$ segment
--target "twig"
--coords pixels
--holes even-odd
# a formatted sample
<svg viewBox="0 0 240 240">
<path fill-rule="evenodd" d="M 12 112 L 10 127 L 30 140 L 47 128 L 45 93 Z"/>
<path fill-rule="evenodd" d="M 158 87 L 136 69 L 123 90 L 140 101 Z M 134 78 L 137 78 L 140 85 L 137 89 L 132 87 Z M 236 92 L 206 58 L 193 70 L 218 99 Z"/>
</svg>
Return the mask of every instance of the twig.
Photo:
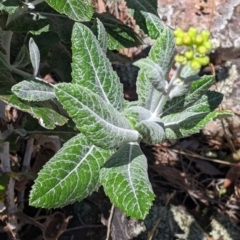
<svg viewBox="0 0 240 240">
<path fill-rule="evenodd" d="M 66 230 L 65 232 L 76 231 L 80 229 L 89 228 L 98 228 L 107 227 L 104 225 L 83 225 L 85 226 L 80 226 L 72 228 Z"/>
<path fill-rule="evenodd" d="M 30 138 L 32 137 L 28 138 L 27 143 L 26 149 L 24 157 L 23 164 L 21 171 L 22 172 L 27 172 L 30 168 L 30 163 L 33 150 L 33 148 L 34 138 Z M 19 209 L 23 209 L 24 207 L 24 195 L 25 197 L 24 191 L 22 191 L 18 193 L 18 203 Z"/>
<path fill-rule="evenodd" d="M 185 151 L 177 149 L 172 149 L 172 151 L 177 153 L 189 156 L 195 157 L 200 159 L 205 160 L 212 162 L 223 164 L 223 165 L 236 166 L 237 164 L 232 163 L 217 159 L 215 159 L 204 157 L 200 155 L 189 151 L 190 152 L 186 152 L 186 149 Z"/>
<path fill-rule="evenodd" d="M 8 219 L 8 223 L 7 225 L 9 230 L 14 237 L 16 237 L 15 234 L 18 224 L 16 219 L 11 216 L 11 213 L 15 211 L 16 211 L 16 206 L 14 200 L 14 192 L 15 180 L 12 178 L 11 177 L 8 184 L 7 193 L 7 203 Z M 7 173 L 11 172 L 10 158 L 9 153 L 9 142 L 5 142 L 1 144 L 1 152 L 2 170 L 3 172 Z"/>
<path fill-rule="evenodd" d="M 109 218 L 108 220 L 107 233 L 106 240 L 109 240 L 110 237 L 111 227 L 112 220 L 114 211 L 114 206 L 112 203 L 112 205 Z"/>
</svg>

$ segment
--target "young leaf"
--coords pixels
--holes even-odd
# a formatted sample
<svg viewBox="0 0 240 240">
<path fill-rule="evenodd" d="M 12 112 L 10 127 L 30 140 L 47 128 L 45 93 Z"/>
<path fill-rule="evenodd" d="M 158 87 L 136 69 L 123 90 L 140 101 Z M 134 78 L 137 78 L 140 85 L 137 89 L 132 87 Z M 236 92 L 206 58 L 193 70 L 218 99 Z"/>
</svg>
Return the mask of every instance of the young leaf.
<svg viewBox="0 0 240 240">
<path fill-rule="evenodd" d="M 170 99 L 181 96 L 187 93 L 189 90 L 191 86 L 191 81 L 186 81 L 180 78 L 177 78 L 172 81 L 171 82 L 168 87 L 168 95 Z"/>
<path fill-rule="evenodd" d="M 105 102 L 113 105 L 113 107 L 119 109 L 117 110 L 122 110 L 123 104 L 123 90 L 116 72 L 113 71 L 111 64 L 107 58 L 106 55 L 101 48 L 96 38 L 90 29 L 80 23 L 75 23 L 73 28 L 72 37 L 72 49 L 73 55 L 72 70 L 72 74 L 73 82 L 85 87 L 98 94 Z"/>
<path fill-rule="evenodd" d="M 55 98 L 55 95 L 53 86 L 43 81 L 39 81 L 33 80 L 27 81 L 25 80 L 17 84 L 12 87 L 12 91 L 14 92 L 16 96 L 24 100 L 31 101 L 43 101 Z"/>
<path fill-rule="evenodd" d="M 155 89 L 150 81 L 146 75 L 146 73 L 144 70 L 140 69 L 139 73 L 138 71 L 137 84 L 136 82 L 137 87 L 137 91 L 139 102 L 139 104 L 145 108 L 151 110 L 149 111 L 154 112 L 162 96 L 162 92 L 161 94 L 157 89 Z"/>
<path fill-rule="evenodd" d="M 38 178 L 36 179 L 30 194 L 30 205 L 37 207 L 53 208 L 60 207 L 70 204 L 76 201 L 80 201 L 86 197 L 94 191 L 98 189 L 99 185 L 99 172 L 101 167 L 109 158 L 113 152 L 112 150 L 104 150 L 95 146 L 81 134 L 78 135 L 69 140 L 43 168 L 38 174 Z"/>
<path fill-rule="evenodd" d="M 171 68 L 173 55 L 174 55 L 175 46 L 174 37 L 172 31 L 167 27 L 165 27 L 162 32 L 160 36 L 156 41 L 152 47 L 149 53 L 149 58 L 151 59 L 161 67 L 164 74 L 165 79 L 168 79 L 168 75 Z"/>
<path fill-rule="evenodd" d="M 154 198 L 154 194 L 152 190 L 151 183 L 149 182 L 147 170 L 147 160 L 137 143 L 130 143 L 124 145 L 115 153 L 112 156 L 102 168 L 100 171 L 100 183 L 103 185 L 105 193 L 108 195 L 112 203 L 129 216 L 139 219 L 144 219 L 148 213 L 151 206 Z"/>
<path fill-rule="evenodd" d="M 58 84 L 55 88 L 55 92 L 58 99 L 76 124 L 77 128 L 93 142 L 97 146 L 107 149 L 115 148 L 119 147 L 124 143 L 133 141 L 137 141 L 139 137 L 138 132 L 132 129 L 130 124 L 127 119 L 120 115 L 120 113 L 109 104 L 108 104 L 101 98 L 96 94 L 88 89 L 77 84 L 69 84 L 64 83 Z"/>
<path fill-rule="evenodd" d="M 171 65 L 172 58 L 174 53 L 174 47 L 175 45 L 173 35 L 169 29 L 165 28 L 160 36 L 152 47 L 149 54 L 149 58 L 154 62 L 160 66 L 163 73 L 164 79 L 168 79 L 168 75 Z M 153 87 L 151 82 L 143 68 L 143 66 L 140 66 L 140 70 L 138 74 L 137 83 L 136 82 L 138 96 L 142 106 L 154 112 L 156 109 L 161 98 L 162 98 L 162 94 Z M 155 84 L 156 86 L 156 81 Z"/>
<path fill-rule="evenodd" d="M 45 0 L 49 5 L 57 11 L 61 13 L 66 14 L 67 16 L 75 21 L 90 21 L 91 18 L 93 14 L 93 9 L 91 1 L 87 0 L 78 1 L 72 0 Z"/>
<path fill-rule="evenodd" d="M 152 84 L 154 88 L 163 93 L 166 93 L 166 91 L 168 83 L 165 79 L 164 73 L 161 67 L 152 60 L 149 58 L 144 58 L 146 59 L 141 59 L 134 63 L 135 66 L 137 66 L 143 70 L 147 78 Z"/>
<path fill-rule="evenodd" d="M 165 139 L 165 128 L 163 123 L 161 122 L 145 120 L 144 120 L 137 124 L 136 123 L 136 128 L 142 136 L 142 141 L 148 144 L 158 144 L 162 143 Z"/>
<path fill-rule="evenodd" d="M 122 114 L 123 115 L 132 123 L 133 123 L 133 126 L 135 126 L 135 124 L 141 122 L 139 121 L 150 119 L 152 117 L 152 113 L 147 109 L 143 107 L 136 105 L 138 106 L 131 105 L 133 106 L 130 106 L 123 111 Z"/>
<path fill-rule="evenodd" d="M 30 38 L 29 43 L 29 49 L 30 57 L 33 68 L 33 75 L 36 76 L 37 76 L 39 70 L 40 62 L 40 53 L 38 48 L 36 44 L 33 39 L 34 38 Z"/>
<path fill-rule="evenodd" d="M 162 114 L 162 116 L 165 116 L 169 114 L 179 112 L 184 110 L 195 102 L 200 99 L 203 94 L 207 92 L 208 88 L 213 84 L 214 78 L 213 76 L 207 76 L 205 75 L 198 80 L 193 82 L 189 91 L 186 95 L 174 98 L 170 101 L 167 102 L 164 107 Z"/>
</svg>

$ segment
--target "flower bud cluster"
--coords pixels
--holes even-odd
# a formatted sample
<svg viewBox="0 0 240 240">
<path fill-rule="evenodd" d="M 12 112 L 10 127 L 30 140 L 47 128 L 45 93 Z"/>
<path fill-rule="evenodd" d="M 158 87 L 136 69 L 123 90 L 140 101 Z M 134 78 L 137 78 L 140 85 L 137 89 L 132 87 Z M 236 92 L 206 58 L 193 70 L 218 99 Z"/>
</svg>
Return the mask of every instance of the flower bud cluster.
<svg viewBox="0 0 240 240">
<path fill-rule="evenodd" d="M 184 47 L 184 51 L 180 54 L 175 55 L 175 61 L 179 63 L 184 65 L 188 62 L 190 62 L 190 65 L 192 69 L 197 70 L 206 65 L 209 63 L 209 58 L 207 54 L 211 51 L 212 47 L 212 45 L 210 39 L 210 32 L 207 30 L 203 30 L 199 33 L 196 28 L 192 27 L 190 27 L 187 32 L 183 31 L 182 29 L 178 28 L 174 31 L 175 41 L 176 45 Z"/>
</svg>

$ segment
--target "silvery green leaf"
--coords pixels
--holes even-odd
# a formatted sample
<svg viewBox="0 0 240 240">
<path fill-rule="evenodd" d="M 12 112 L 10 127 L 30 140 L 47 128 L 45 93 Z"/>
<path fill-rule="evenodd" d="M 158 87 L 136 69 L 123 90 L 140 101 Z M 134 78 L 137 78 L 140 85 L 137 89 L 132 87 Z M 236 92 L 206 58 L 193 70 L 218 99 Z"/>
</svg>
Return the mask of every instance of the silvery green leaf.
<svg viewBox="0 0 240 240">
<path fill-rule="evenodd" d="M 123 145 L 119 148 L 117 152 L 113 154 L 111 158 L 105 164 L 100 171 L 100 183 L 103 185 L 105 193 L 108 195 L 112 203 L 129 216 L 139 219 L 144 219 L 148 213 L 151 206 L 154 198 L 154 194 L 152 189 L 151 184 L 148 178 L 147 167 L 147 160 L 145 156 L 142 152 L 139 145 L 136 143 L 131 143 Z"/>
<path fill-rule="evenodd" d="M 160 18 L 154 14 L 153 14 L 149 12 L 141 11 L 141 14 L 144 16 L 147 29 L 148 33 L 148 36 L 152 39 L 156 39 L 161 35 L 164 28 L 164 26 Z"/>
<path fill-rule="evenodd" d="M 175 97 L 181 96 L 188 92 L 191 86 L 191 82 L 187 82 L 182 79 L 178 78 L 174 79 L 171 83 L 170 85 L 169 83 L 168 95 L 170 99 L 173 99 Z"/>
<path fill-rule="evenodd" d="M 169 27 L 165 27 L 161 33 L 160 37 L 158 38 L 152 47 L 149 53 L 149 57 L 156 63 L 161 67 L 164 74 L 165 79 L 168 79 L 168 75 L 172 65 L 172 60 L 174 55 L 175 45 L 174 37 L 172 32 Z"/>
<path fill-rule="evenodd" d="M 73 28 L 72 37 L 72 54 L 73 52 L 72 73 L 73 83 L 76 83 L 87 88 L 96 93 L 107 103 L 112 104 L 117 110 L 122 110 L 123 106 L 123 90 L 116 72 L 113 71 L 111 64 L 107 58 L 106 55 L 101 48 L 96 38 L 90 29 L 80 23 L 75 23 Z"/>
<path fill-rule="evenodd" d="M 144 71 L 144 74 L 152 84 L 154 88 L 163 93 L 166 93 L 166 88 L 167 90 L 168 83 L 165 79 L 164 73 L 161 67 L 152 60 L 149 58 L 144 58 L 146 59 L 141 59 L 134 63 L 134 64 Z"/>
<path fill-rule="evenodd" d="M 164 125 L 163 123 L 159 121 L 144 120 L 137 124 L 136 123 L 136 128 L 142 136 L 142 141 L 148 144 L 158 144 L 162 143 L 165 139 L 165 130 Z"/>
<path fill-rule="evenodd" d="M 195 102 L 192 106 L 190 106 L 183 111 L 200 112 L 210 112 L 215 110 L 219 105 L 222 102 L 223 98 L 223 94 L 218 92 L 212 91 L 208 91 L 203 95 L 202 95 L 200 99 Z"/>
<path fill-rule="evenodd" d="M 41 102 L 29 102 L 22 100 L 12 93 L 11 90 L 12 85 L 11 84 L 9 85 L 2 85 L 5 86 L 0 88 L 0 99 L 4 102 L 21 111 L 26 112 L 30 114 L 35 118 L 38 119 L 40 125 L 45 128 L 49 129 L 53 129 L 57 126 L 55 125 L 61 126 L 65 124 L 68 120 L 67 118 L 60 114 L 58 113 L 60 112 L 56 105 L 52 100 Z"/>
<path fill-rule="evenodd" d="M 138 73 L 137 81 L 136 83 L 139 102 L 144 108 L 148 109 L 152 112 L 154 112 L 163 94 L 154 88 L 146 75 L 145 71 L 140 69 Z"/>
<path fill-rule="evenodd" d="M 37 76 L 39 70 L 40 62 L 40 53 L 38 48 L 36 44 L 33 39 L 34 38 L 30 38 L 29 43 L 29 48 L 30 58 L 33 68 L 33 75 L 36 76 Z"/>
<path fill-rule="evenodd" d="M 107 51 L 108 42 L 107 41 L 107 34 L 105 30 L 105 28 L 101 21 L 97 18 L 96 18 L 98 33 L 97 37 L 100 45 L 103 51 L 103 53 L 106 53 Z"/>
<path fill-rule="evenodd" d="M 199 112 L 187 111 L 187 110 L 184 112 L 170 114 L 161 118 L 161 120 L 164 124 L 165 127 L 168 127 L 172 125 L 177 126 L 182 122 L 188 120 L 190 118 L 194 118 L 194 116 L 201 115 L 205 114 L 205 112 Z"/>
<path fill-rule="evenodd" d="M 60 207 L 73 203 L 76 201 L 80 201 L 98 189 L 99 185 L 99 172 L 102 165 L 106 162 L 113 152 L 112 150 L 104 150 L 95 146 L 83 135 L 79 134 L 68 141 L 62 147 L 46 164 L 38 174 L 38 178 L 36 179 L 30 194 L 30 205 L 37 207 L 53 208 Z"/>
<path fill-rule="evenodd" d="M 163 116 L 173 113 L 179 112 L 184 110 L 195 102 L 201 98 L 201 97 L 208 89 L 212 84 L 214 80 L 214 76 L 205 76 L 207 75 L 203 76 L 198 80 L 192 82 L 191 87 L 189 91 L 186 95 L 178 97 L 176 97 L 172 99 L 166 103 L 163 110 L 162 115 Z"/>
<path fill-rule="evenodd" d="M 107 149 L 115 148 L 119 147 L 124 143 L 138 140 L 139 136 L 138 132 L 132 129 L 130 124 L 127 119 L 120 115 L 120 114 L 112 105 L 107 103 L 95 93 L 88 89 L 77 84 L 69 84 L 64 83 L 56 85 L 55 90 L 56 95 L 58 99 L 76 124 L 77 128 L 97 146 Z"/>
<path fill-rule="evenodd" d="M 217 118 L 224 118 L 229 117 L 233 114 L 231 112 L 226 110 L 224 111 L 219 110 L 221 111 L 214 111 L 209 113 L 205 113 L 194 116 L 184 121 L 177 125 L 173 125 L 168 127 L 167 126 L 165 130 L 166 132 L 166 138 L 169 139 L 178 139 L 184 137 L 186 137 L 199 132 L 208 122 L 213 120 Z"/>
<path fill-rule="evenodd" d="M 43 81 L 30 80 L 28 81 L 25 80 L 17 84 L 12 87 L 12 91 L 14 92 L 16 96 L 24 100 L 31 101 L 43 101 L 55 98 L 55 95 L 53 86 Z"/>
<path fill-rule="evenodd" d="M 27 47 L 24 45 L 23 45 L 18 54 L 13 64 L 12 65 L 16 68 L 23 68 L 25 67 L 30 63 L 29 54 Z"/>
<path fill-rule="evenodd" d="M 91 18 L 93 14 L 93 9 L 91 1 L 87 0 L 76 1 L 74 0 L 45 0 L 49 5 L 57 11 L 63 14 L 66 14 L 67 16 L 75 21 L 90 21 Z"/>
<path fill-rule="evenodd" d="M 200 70 L 193 70 L 190 65 L 190 63 L 189 61 L 186 65 L 185 64 L 181 70 L 180 75 L 181 78 L 186 79 L 190 77 L 193 77 L 194 75 L 195 79 L 197 75 L 199 71 Z M 198 79 L 200 78 L 199 76 Z"/>
<path fill-rule="evenodd" d="M 121 114 L 127 118 L 131 124 L 134 129 L 135 129 L 136 124 L 144 120 L 150 119 L 152 117 L 152 113 L 147 109 L 141 106 L 136 106 L 132 105 L 125 109 Z"/>
<path fill-rule="evenodd" d="M 33 116 L 33 117 L 38 119 L 40 125 L 45 128 L 50 129 L 54 129 L 56 125 L 61 126 L 65 124 L 68 120 L 67 118 L 66 118 L 47 106 L 45 102 L 42 104 L 38 104 L 35 102 L 26 102 L 20 99 L 16 96 L 12 94 L 8 94 L 0 92 L 0 99 L 15 108 L 20 110 L 24 112 L 27 112 Z"/>
</svg>

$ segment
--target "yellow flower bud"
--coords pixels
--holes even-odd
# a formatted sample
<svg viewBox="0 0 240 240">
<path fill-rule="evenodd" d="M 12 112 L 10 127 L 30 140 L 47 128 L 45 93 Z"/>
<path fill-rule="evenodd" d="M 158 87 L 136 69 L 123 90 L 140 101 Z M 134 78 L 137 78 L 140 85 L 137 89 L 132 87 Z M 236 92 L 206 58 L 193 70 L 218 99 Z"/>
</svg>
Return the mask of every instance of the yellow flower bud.
<svg viewBox="0 0 240 240">
<path fill-rule="evenodd" d="M 207 30 L 202 30 L 201 33 L 200 33 L 204 41 L 208 41 L 210 37 L 210 32 Z"/>
<path fill-rule="evenodd" d="M 201 45 L 202 46 L 197 47 L 197 52 L 201 54 L 206 54 L 207 52 L 207 50 L 205 46 Z"/>
<path fill-rule="evenodd" d="M 200 45 L 203 43 L 203 39 L 201 35 L 197 35 L 194 39 L 194 43 L 199 46 Z"/>
<path fill-rule="evenodd" d="M 187 60 L 192 60 L 194 56 L 194 54 L 193 50 L 187 50 L 184 52 L 184 56 L 185 56 Z"/>
<path fill-rule="evenodd" d="M 197 29 L 193 27 L 190 27 L 188 30 L 188 35 L 193 38 L 195 38 L 197 34 Z"/>
<path fill-rule="evenodd" d="M 177 28 L 173 31 L 175 32 L 173 32 L 175 37 L 182 37 L 184 35 L 184 31 L 180 28 Z"/>
<path fill-rule="evenodd" d="M 201 68 L 201 64 L 200 63 L 197 59 L 193 59 L 190 64 L 190 65 L 193 70 L 199 70 Z"/>
</svg>

